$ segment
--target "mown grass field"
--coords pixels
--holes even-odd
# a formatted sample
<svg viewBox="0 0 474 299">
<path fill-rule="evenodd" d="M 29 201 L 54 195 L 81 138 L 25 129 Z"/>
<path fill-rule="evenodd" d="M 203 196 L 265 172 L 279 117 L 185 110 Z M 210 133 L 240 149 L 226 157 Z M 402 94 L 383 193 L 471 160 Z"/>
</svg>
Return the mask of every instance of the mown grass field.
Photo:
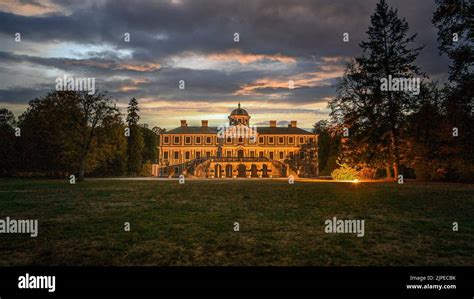
<svg viewBox="0 0 474 299">
<path fill-rule="evenodd" d="M 71 185 L 65 180 L 0 180 L 0 219 L 39 219 L 39 236 L 33 239 L 28 235 L 0 234 L 0 266 L 23 265 L 195 265 L 199 266 L 230 265 L 310 265 L 315 266 L 338 265 L 474 265 L 474 185 L 406 182 L 403 186 L 392 183 L 365 183 L 297 182 L 290 186 L 287 181 L 268 180 L 233 180 L 224 181 L 187 181 L 183 186 L 174 181 L 88 181 Z M 324 221 L 335 216 L 339 219 L 365 219 L 365 237 L 359 238 L 353 234 L 326 234 Z M 459 232 L 453 232 L 452 226 L 453 221 L 459 222 Z M 124 232 L 124 222 L 131 223 L 131 232 Z M 234 222 L 240 222 L 240 232 L 234 232 Z"/>
</svg>

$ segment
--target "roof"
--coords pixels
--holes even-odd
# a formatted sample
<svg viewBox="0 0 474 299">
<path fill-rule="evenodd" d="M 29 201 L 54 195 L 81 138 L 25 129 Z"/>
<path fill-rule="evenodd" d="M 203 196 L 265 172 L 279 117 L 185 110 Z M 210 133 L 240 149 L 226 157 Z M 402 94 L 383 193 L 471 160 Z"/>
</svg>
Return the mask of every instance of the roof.
<svg viewBox="0 0 474 299">
<path fill-rule="evenodd" d="M 300 128 L 294 127 L 257 127 L 257 132 L 260 134 L 278 134 L 285 135 L 283 134 L 292 135 L 315 135 L 315 133 L 312 133 Z M 188 126 L 184 127 L 178 127 L 174 129 L 164 132 L 163 134 L 218 134 L 218 127 Z"/>
<path fill-rule="evenodd" d="M 218 130 L 217 131 L 217 127 L 212 127 L 192 126 L 186 126 L 184 127 L 178 127 L 174 129 L 165 132 L 162 134 L 217 134 Z"/>
<path fill-rule="evenodd" d="M 232 111 L 230 115 L 243 115 L 248 116 L 248 112 L 244 109 L 240 108 L 237 108 L 233 110 Z"/>
<path fill-rule="evenodd" d="M 230 113 L 231 117 L 233 115 L 243 115 L 248 116 L 248 112 L 244 109 L 240 107 L 240 103 L 239 103 L 237 108 L 231 111 L 233 112 Z"/>
</svg>

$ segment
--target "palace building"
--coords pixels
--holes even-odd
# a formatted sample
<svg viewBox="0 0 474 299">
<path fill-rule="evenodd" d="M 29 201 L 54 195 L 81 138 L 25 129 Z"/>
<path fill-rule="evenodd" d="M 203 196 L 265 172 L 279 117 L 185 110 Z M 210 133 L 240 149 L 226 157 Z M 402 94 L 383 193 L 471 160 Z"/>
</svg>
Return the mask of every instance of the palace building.
<svg viewBox="0 0 474 299">
<path fill-rule="evenodd" d="M 216 127 L 210 127 L 207 120 L 201 120 L 201 126 L 188 126 L 186 119 L 181 121 L 181 126 L 161 133 L 159 140 L 159 163 L 153 165 L 152 172 L 154 176 L 169 177 L 177 177 L 181 175 L 188 177 L 227 178 L 254 178 L 300 176 L 318 176 L 317 135 L 297 127 L 297 121 L 292 121 L 285 127 L 277 126 L 276 120 L 271 120 L 269 127 L 250 127 L 250 117 L 247 111 L 240 107 L 240 102 L 238 107 L 230 112 L 228 126 Z"/>
</svg>

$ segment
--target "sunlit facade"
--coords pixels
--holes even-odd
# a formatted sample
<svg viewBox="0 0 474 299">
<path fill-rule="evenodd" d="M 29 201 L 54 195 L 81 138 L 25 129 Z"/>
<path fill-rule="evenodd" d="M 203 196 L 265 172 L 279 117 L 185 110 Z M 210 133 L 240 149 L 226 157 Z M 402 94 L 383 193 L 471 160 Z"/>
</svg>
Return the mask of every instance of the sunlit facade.
<svg viewBox="0 0 474 299">
<path fill-rule="evenodd" d="M 269 127 L 250 127 L 250 115 L 240 105 L 229 114 L 229 125 L 224 127 L 210 127 L 207 120 L 201 120 L 201 126 L 188 126 L 186 119 L 181 121 L 180 127 L 161 133 L 159 147 L 159 163 L 153 166 L 153 176 L 176 177 L 180 175 L 191 177 L 222 178 L 254 178 L 298 176 L 299 170 L 289 166 L 296 159 L 306 159 L 317 165 L 317 135 L 297 127 L 297 121 L 292 121 L 285 127 L 277 126 L 276 120 L 271 120 Z M 302 151 L 303 147 L 310 145 L 314 150 L 310 151 Z"/>
</svg>

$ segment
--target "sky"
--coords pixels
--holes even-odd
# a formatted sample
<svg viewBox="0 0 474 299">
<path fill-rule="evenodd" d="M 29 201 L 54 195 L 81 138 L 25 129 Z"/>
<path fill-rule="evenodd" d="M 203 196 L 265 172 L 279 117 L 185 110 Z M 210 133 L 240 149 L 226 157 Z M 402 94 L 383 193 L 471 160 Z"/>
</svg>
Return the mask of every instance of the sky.
<svg viewBox="0 0 474 299">
<path fill-rule="evenodd" d="M 117 101 L 117 105 L 124 113 L 128 102 L 133 96 L 139 101 L 141 122 L 165 128 L 178 127 L 181 119 L 186 119 L 190 125 L 200 125 L 200 120 L 207 119 L 214 126 L 226 123 L 229 112 L 239 104 L 249 112 L 252 125 L 268 125 L 268 120 L 277 120 L 279 125 L 284 125 L 291 120 L 298 120 L 298 127 L 311 128 L 316 121 L 328 118 L 327 102 L 335 95 L 335 86 L 348 59 L 362 54 L 358 43 L 364 40 L 377 0 L 179 0 L 157 1 L 115 0 L 1 0 L 0 5 L 0 107 L 11 109 L 17 117 L 26 110 L 29 100 L 43 96 L 55 88 L 57 78 L 62 76 L 96 78 L 95 87 Z M 405 18 L 409 24 L 411 34 L 418 33 L 414 46 L 425 46 L 415 63 L 431 78 L 442 81 L 446 79 L 449 61 L 437 51 L 437 29 L 430 23 L 435 6 L 434 0 L 388 0 L 389 5 L 397 9 L 399 16 Z M 349 33 L 349 42 L 343 42 L 343 33 Z M 21 33 L 21 42 L 15 41 L 15 33 Z M 179 80 L 184 80 L 185 88 L 179 89 Z M 290 80 L 294 82 L 294 89 L 287 88 Z M 239 42 L 234 41 L 235 33 L 239 33 Z M 130 37 L 129 43 L 124 39 L 127 32 Z"/>
</svg>

